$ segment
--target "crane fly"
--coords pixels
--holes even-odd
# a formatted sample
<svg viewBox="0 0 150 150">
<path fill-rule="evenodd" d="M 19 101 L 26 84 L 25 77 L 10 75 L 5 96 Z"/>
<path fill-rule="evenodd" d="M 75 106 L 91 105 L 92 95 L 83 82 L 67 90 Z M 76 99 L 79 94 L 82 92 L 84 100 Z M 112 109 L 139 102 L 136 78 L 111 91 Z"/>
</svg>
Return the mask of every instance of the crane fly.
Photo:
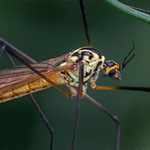
<svg viewBox="0 0 150 150">
<path fill-rule="evenodd" d="M 116 123 L 117 127 L 116 150 L 119 150 L 120 142 L 120 123 L 119 119 L 115 116 L 103 106 L 91 97 L 86 93 L 87 83 L 90 82 L 92 89 L 99 90 L 128 90 L 137 91 L 150 92 L 150 88 L 142 87 L 129 87 L 97 86 L 96 81 L 98 77 L 100 71 L 104 71 L 104 76 L 107 76 L 115 80 L 121 80 L 120 71 L 132 60 L 135 55 L 133 52 L 134 48 L 134 42 L 133 47 L 129 52 L 124 59 L 122 64 L 120 66 L 115 60 L 106 60 L 102 53 L 98 50 L 92 47 L 92 44 L 89 35 L 85 9 L 83 0 L 80 0 L 80 4 L 88 43 L 88 47 L 81 47 L 70 52 L 69 53 L 59 57 L 51 59 L 38 63 L 3 39 L 0 39 L 1 53 L 6 53 L 10 61 L 15 68 L 11 69 L 4 70 L 0 72 L 0 103 L 6 102 L 22 96 L 28 95 L 33 93 L 53 86 L 54 87 L 67 97 L 72 98 L 77 97 L 77 104 L 75 122 L 72 141 L 72 150 L 75 150 L 76 138 L 78 123 L 78 119 L 80 103 L 80 98 L 85 97 L 91 101 L 102 110 Z M 51 135 L 50 150 L 54 150 L 54 131 L 51 125 L 47 120 L 32 95 L 30 96 L 48 129 Z M 16 67 L 10 56 L 11 55 L 16 58 L 24 64 L 24 65 Z M 66 91 L 59 87 L 59 85 L 63 85 L 71 91 L 68 94 Z M 32 64 L 26 63 L 22 57 L 28 59 Z"/>
<path fill-rule="evenodd" d="M 132 90 L 149 91 L 149 88 L 123 87 L 110 87 L 96 86 L 95 83 L 98 77 L 99 71 L 103 71 L 105 75 L 110 77 L 116 80 L 121 80 L 121 78 L 119 70 L 122 70 L 127 64 L 134 56 L 134 53 L 128 61 L 126 56 L 126 58 L 121 66 L 113 60 L 106 61 L 104 56 L 101 53 L 101 52 L 93 48 L 83 47 L 73 51 L 68 54 L 52 59 L 38 63 L 32 64 L 30 66 L 45 76 L 46 78 L 44 79 L 29 68 L 25 66 L 21 66 L 11 69 L 4 70 L 0 72 L 0 102 L 5 102 L 12 99 L 16 98 L 42 90 L 49 87 L 54 86 L 52 83 L 50 85 L 49 81 L 51 81 L 57 85 L 65 85 L 71 92 L 71 94 L 67 94 L 66 92 L 62 91 L 64 95 L 71 98 L 77 96 L 77 89 L 76 89 L 79 85 L 79 67 L 78 62 L 82 61 L 84 65 L 83 82 L 83 91 L 82 95 L 85 96 L 87 86 L 87 82 L 90 81 L 92 89 L 99 89 L 103 90 L 108 89 L 117 90 Z M 3 39 L 0 40 L 4 43 Z M 133 48 L 128 55 L 132 52 Z M 7 51 L 7 46 L 5 48 Z M 50 79 L 47 81 L 45 80 Z"/>
</svg>

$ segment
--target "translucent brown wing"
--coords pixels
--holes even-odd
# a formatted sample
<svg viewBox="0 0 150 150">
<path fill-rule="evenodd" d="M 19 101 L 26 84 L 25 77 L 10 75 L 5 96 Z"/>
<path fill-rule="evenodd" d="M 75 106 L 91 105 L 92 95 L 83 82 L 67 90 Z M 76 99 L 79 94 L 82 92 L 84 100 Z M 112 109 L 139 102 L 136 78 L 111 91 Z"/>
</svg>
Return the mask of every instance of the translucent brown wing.
<svg viewBox="0 0 150 150">
<path fill-rule="evenodd" d="M 17 66 L 19 67 L 4 70 L 0 71 L 0 88 L 4 87 L 6 82 L 7 85 L 8 83 L 12 84 L 16 82 L 20 82 L 18 81 L 23 80 L 33 77 L 31 76 L 35 76 L 35 73 L 29 68 L 25 66 Z M 49 72 L 53 70 L 55 73 L 55 71 L 57 67 L 55 65 L 62 61 L 67 55 L 64 55 L 56 58 L 50 59 L 49 60 L 38 63 L 32 64 L 30 65 L 32 66 L 37 70 L 42 73 L 43 72 L 47 72 L 49 69 Z"/>
<path fill-rule="evenodd" d="M 6 92 L 24 85 L 34 81 L 40 79 L 41 77 L 35 73 L 30 69 L 25 66 L 18 66 L 20 67 L 4 70 L 0 72 L 0 93 Z M 57 58 L 49 59 L 49 60 L 38 63 L 32 64 L 30 65 L 32 66 L 41 73 L 45 75 L 46 76 L 58 73 L 59 72 L 64 70 L 73 69 L 75 66 L 71 64 L 66 66 L 55 66 L 56 64 L 61 62 L 65 57 L 65 55 L 64 55 Z"/>
</svg>

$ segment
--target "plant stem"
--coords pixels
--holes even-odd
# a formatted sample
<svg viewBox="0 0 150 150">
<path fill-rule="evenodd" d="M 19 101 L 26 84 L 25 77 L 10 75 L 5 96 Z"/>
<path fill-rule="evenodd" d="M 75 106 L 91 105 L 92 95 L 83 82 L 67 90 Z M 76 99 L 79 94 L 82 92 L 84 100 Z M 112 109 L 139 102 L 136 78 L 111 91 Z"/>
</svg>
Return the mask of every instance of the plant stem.
<svg viewBox="0 0 150 150">
<path fill-rule="evenodd" d="M 127 13 L 127 14 L 136 18 L 140 20 L 149 24 L 150 24 L 150 15 L 147 14 L 140 11 L 134 9 L 129 6 L 126 5 L 122 3 L 117 0 L 103 0 L 103 1 L 116 8 L 120 10 L 125 13 Z"/>
</svg>

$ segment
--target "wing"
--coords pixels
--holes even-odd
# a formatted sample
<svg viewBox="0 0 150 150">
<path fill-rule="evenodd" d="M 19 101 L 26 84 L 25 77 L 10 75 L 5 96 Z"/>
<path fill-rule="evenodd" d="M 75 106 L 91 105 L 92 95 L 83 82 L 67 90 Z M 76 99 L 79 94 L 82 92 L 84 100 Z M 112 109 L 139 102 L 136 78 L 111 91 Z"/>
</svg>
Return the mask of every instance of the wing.
<svg viewBox="0 0 150 150">
<path fill-rule="evenodd" d="M 3 83 L 4 85 L 5 80 L 8 80 L 8 78 L 10 82 L 17 81 L 20 79 L 22 79 L 30 77 L 35 74 L 31 69 L 25 66 L 18 66 L 18 67 L 5 70 L 0 71 L 0 87 Z M 67 55 L 65 55 L 55 58 L 40 62 L 40 63 L 31 64 L 31 66 L 35 68 L 37 70 L 42 73 L 42 72 L 46 72 L 47 70 L 52 71 L 50 70 L 55 70 L 57 64 L 61 62 Z"/>
<path fill-rule="evenodd" d="M 30 69 L 25 66 L 19 66 L 19 67 L 11 69 L 4 70 L 0 72 L 0 93 L 1 93 L 5 92 L 10 91 L 24 85 L 32 82 L 41 78 L 40 76 L 35 73 Z M 69 64 L 65 66 L 53 66 L 56 65 L 58 63 L 59 63 L 64 59 L 66 55 L 63 55 L 63 56 L 47 60 L 39 63 L 31 64 L 32 68 L 33 67 L 41 73 L 46 76 L 47 76 L 58 73 L 58 72 L 66 70 L 72 69 L 77 66 L 70 64 Z"/>
</svg>

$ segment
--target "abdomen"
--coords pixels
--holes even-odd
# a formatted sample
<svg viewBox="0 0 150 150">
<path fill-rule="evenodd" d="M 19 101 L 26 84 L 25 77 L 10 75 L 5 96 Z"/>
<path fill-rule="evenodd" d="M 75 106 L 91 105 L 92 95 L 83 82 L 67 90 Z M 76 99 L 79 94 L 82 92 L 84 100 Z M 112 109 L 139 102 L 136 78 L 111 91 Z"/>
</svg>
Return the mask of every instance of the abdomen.
<svg viewBox="0 0 150 150">
<path fill-rule="evenodd" d="M 41 78 L 39 79 L 34 81 L 30 83 L 24 85 L 17 88 L 4 93 L 0 93 L 0 103 L 1 103 L 17 98 L 33 93 L 47 88 L 51 87 L 52 85 L 43 79 Z M 56 83 L 57 85 L 59 84 L 63 84 L 63 81 L 60 80 L 62 80 L 60 76 L 58 75 L 60 74 L 54 74 L 47 77 L 48 78 L 52 81 Z"/>
</svg>

